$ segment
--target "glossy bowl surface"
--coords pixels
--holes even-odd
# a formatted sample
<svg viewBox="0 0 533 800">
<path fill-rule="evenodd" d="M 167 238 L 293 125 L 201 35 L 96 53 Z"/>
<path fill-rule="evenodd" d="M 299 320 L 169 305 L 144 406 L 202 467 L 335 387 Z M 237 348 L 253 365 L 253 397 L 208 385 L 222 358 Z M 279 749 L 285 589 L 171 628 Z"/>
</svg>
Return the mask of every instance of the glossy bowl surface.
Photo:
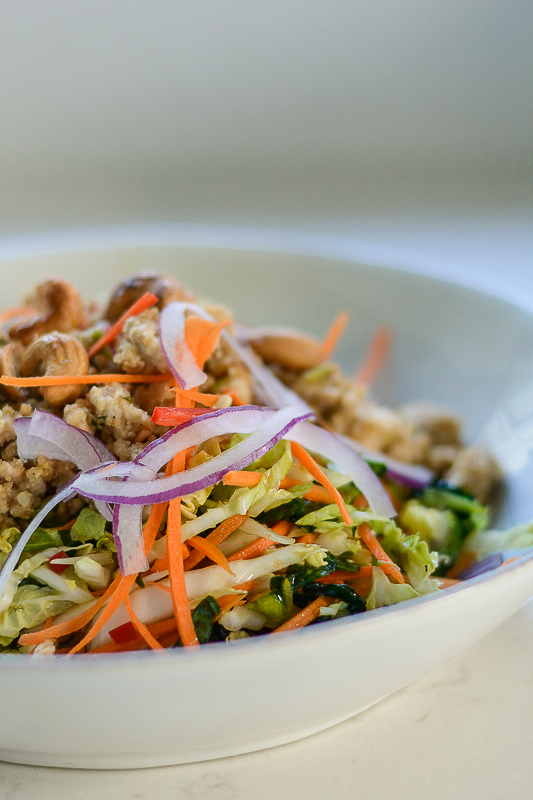
<svg viewBox="0 0 533 800">
<path fill-rule="evenodd" d="M 319 731 L 353 715 L 418 678 L 489 633 L 533 595 L 533 556 L 528 556 L 437 596 L 423 598 L 293 633 L 189 651 L 66 657 L 0 656 L 0 705 L 5 723 L 0 734 L 0 759 L 21 763 L 82 768 L 128 768 L 175 764 L 233 755 L 282 744 Z M 433 265 L 405 264 L 389 252 L 378 253 L 350 243 L 219 230 L 164 227 L 75 233 L 0 244 L 3 306 L 18 302 L 34 282 L 53 274 L 71 279 L 88 297 L 101 298 L 124 276 L 144 269 L 171 272 L 200 295 L 225 304 L 246 322 L 290 325 L 321 335 L 340 308 L 351 312 L 351 323 L 338 355 L 347 370 L 356 365 L 375 326 L 386 323 L 394 333 L 393 355 L 374 389 L 378 400 L 395 405 L 411 399 L 431 399 L 462 415 L 468 440 L 484 437 L 505 467 L 509 489 L 498 522 L 506 526 L 533 519 L 533 467 L 529 452 L 533 444 L 533 314 L 530 308 L 449 277 Z"/>
</svg>

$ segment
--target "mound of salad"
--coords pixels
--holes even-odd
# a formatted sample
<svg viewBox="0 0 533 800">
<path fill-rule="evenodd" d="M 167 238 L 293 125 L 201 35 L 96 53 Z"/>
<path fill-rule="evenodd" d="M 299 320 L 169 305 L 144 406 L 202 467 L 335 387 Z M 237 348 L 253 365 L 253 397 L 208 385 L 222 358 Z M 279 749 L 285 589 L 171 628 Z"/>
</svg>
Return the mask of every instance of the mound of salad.
<svg viewBox="0 0 533 800">
<path fill-rule="evenodd" d="M 446 411 L 418 402 L 395 411 L 375 403 L 370 388 L 391 347 L 391 333 L 380 327 L 353 376 L 346 376 L 331 357 L 348 319 L 341 313 L 321 340 L 291 329 L 237 324 L 226 309 L 197 299 L 171 276 L 143 272 L 121 282 L 104 305 L 84 301 L 71 283 L 55 277 L 40 283 L 23 305 L 1 313 L 0 390 L 5 399 L 0 416 L 0 652 L 34 654 L 102 653 L 169 648 L 235 640 L 298 629 L 438 592 L 481 571 L 498 566 L 533 544 L 533 526 L 527 525 L 502 533 L 491 531 L 489 507 L 501 490 L 502 476 L 497 464 L 482 447 L 463 445 L 459 420 Z"/>
</svg>

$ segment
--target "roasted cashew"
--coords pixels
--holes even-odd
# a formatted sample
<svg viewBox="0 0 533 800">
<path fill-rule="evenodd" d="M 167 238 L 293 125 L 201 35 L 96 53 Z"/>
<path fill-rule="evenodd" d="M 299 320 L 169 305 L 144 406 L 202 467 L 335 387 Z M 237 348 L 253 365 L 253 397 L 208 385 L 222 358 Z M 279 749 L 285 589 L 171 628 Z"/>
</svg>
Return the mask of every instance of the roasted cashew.
<svg viewBox="0 0 533 800">
<path fill-rule="evenodd" d="M 316 367 L 325 360 L 321 344 L 318 340 L 298 332 L 288 330 L 269 333 L 250 339 L 249 343 L 256 353 L 267 363 L 274 363 L 291 370 L 300 371 Z"/>
<path fill-rule="evenodd" d="M 72 376 L 84 375 L 88 373 L 89 363 L 87 352 L 81 343 L 72 337 L 60 332 L 43 335 L 32 343 L 25 352 L 20 365 L 20 375 L 25 376 L 59 376 L 63 375 Z M 58 386 L 41 387 L 40 391 L 44 399 L 52 406 L 61 406 L 75 401 L 80 395 L 83 387 L 78 385 L 64 385 Z"/>
<path fill-rule="evenodd" d="M 12 342 L 4 346 L 0 351 L 0 374 L 8 376 L 15 377 L 19 375 L 20 363 L 24 350 L 21 344 L 17 342 Z M 23 399 L 23 395 L 18 387 L 6 386 L 2 386 L 1 388 L 4 395 L 13 402 L 21 402 Z"/>
<path fill-rule="evenodd" d="M 88 323 L 86 312 L 80 295 L 72 284 L 63 280 L 53 278 L 43 282 L 37 286 L 30 302 L 40 313 L 36 316 L 12 326 L 9 332 L 10 337 L 20 340 L 23 344 L 27 344 L 37 337 L 47 333 L 55 331 L 67 333 L 75 329 L 81 329 L 86 327 Z"/>
<path fill-rule="evenodd" d="M 146 272 L 131 276 L 120 283 L 112 294 L 103 317 L 113 323 L 137 300 L 146 292 L 150 292 L 160 299 L 159 307 L 161 308 L 173 301 L 185 301 L 192 302 L 196 299 L 172 276 L 156 273 Z"/>
</svg>

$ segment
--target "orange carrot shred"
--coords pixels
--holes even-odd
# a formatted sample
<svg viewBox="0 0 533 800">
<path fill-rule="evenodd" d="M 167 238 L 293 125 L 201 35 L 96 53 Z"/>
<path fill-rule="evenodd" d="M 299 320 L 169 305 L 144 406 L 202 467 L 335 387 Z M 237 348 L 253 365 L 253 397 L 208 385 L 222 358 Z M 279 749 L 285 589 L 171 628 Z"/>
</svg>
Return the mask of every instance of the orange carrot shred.
<svg viewBox="0 0 533 800">
<path fill-rule="evenodd" d="M 297 544 L 298 543 L 305 544 L 313 544 L 316 540 L 316 535 L 311 533 L 306 533 L 296 539 Z"/>
<path fill-rule="evenodd" d="M 228 562 L 239 560 L 245 560 L 259 556 L 265 550 L 276 545 L 273 542 L 265 537 L 260 537 L 245 547 L 229 556 L 228 558 Z"/>
<path fill-rule="evenodd" d="M 349 314 L 344 311 L 339 313 L 326 333 L 322 343 L 322 352 L 325 359 L 329 358 L 333 353 L 349 321 Z"/>
<path fill-rule="evenodd" d="M 328 584 L 331 583 L 349 583 L 353 581 L 371 577 L 373 568 L 370 566 L 362 566 L 358 571 L 354 572 L 346 570 L 335 570 L 327 575 L 317 579 L 317 582 Z"/>
<path fill-rule="evenodd" d="M 294 456 L 305 469 L 330 493 L 338 507 L 344 522 L 351 527 L 353 524 L 345 503 L 339 492 L 323 472 L 317 463 L 307 452 L 302 446 L 295 442 L 291 442 L 291 449 Z"/>
<path fill-rule="evenodd" d="M 0 324 L 1 324 L 16 317 L 26 317 L 39 314 L 39 312 L 34 308 L 30 306 L 18 306 L 12 307 L 6 309 L 0 313 Z"/>
<path fill-rule="evenodd" d="M 153 294 L 147 291 L 121 316 L 117 322 L 112 325 L 88 351 L 89 358 L 91 358 L 104 347 L 109 344 L 121 333 L 125 323 L 128 318 L 135 316 L 155 305 L 160 300 Z"/>
<path fill-rule="evenodd" d="M 460 573 L 471 565 L 475 559 L 475 553 L 461 552 L 458 557 L 450 569 L 446 573 L 445 577 L 455 579 Z"/>
<path fill-rule="evenodd" d="M 234 470 L 227 473 L 223 476 L 223 483 L 227 485 L 245 487 L 255 487 L 259 482 L 264 473 L 257 471 Z M 322 486 L 314 485 L 304 496 L 307 499 L 316 502 L 322 502 L 326 504 L 337 502 L 330 492 Z M 280 489 L 289 489 L 302 483 L 296 479 L 284 478 L 280 482 Z"/>
<path fill-rule="evenodd" d="M 131 605 L 130 595 L 127 595 L 125 599 L 125 604 L 132 623 L 137 632 L 152 650 L 161 650 L 163 649 L 161 645 L 150 632 L 148 628 L 135 614 Z"/>
<path fill-rule="evenodd" d="M 0 384 L 9 386 L 26 387 L 34 387 L 68 385 L 82 385 L 116 383 L 148 383 L 169 381 L 172 377 L 172 373 L 139 375 L 133 374 L 103 374 L 72 376 L 51 376 L 29 377 L 27 378 L 2 375 L 0 379 Z M 213 403 L 218 399 L 217 395 Z"/>
<path fill-rule="evenodd" d="M 381 370 L 389 353 L 392 341 L 392 334 L 386 327 L 380 327 L 376 331 L 371 341 L 362 363 L 356 372 L 353 376 L 352 380 L 356 383 L 368 386 L 372 384 Z"/>
<path fill-rule="evenodd" d="M 378 562 L 384 573 L 389 574 L 395 578 L 398 583 L 405 583 L 404 578 L 396 564 L 390 558 L 383 549 L 379 543 L 374 533 L 367 522 L 362 522 L 357 529 L 358 534 L 364 543 Z"/>
<path fill-rule="evenodd" d="M 164 407 L 156 407 L 152 415 L 152 422 L 163 427 L 177 426 L 195 417 L 214 412 L 209 408 L 186 408 Z"/>
<path fill-rule="evenodd" d="M 215 563 L 220 566 L 231 574 L 232 574 L 231 569 L 226 558 L 217 546 L 206 540 L 208 539 L 200 536 L 195 536 L 187 540 L 188 544 Z"/>
<path fill-rule="evenodd" d="M 272 631 L 272 633 L 282 632 L 301 628 L 307 625 L 313 621 L 319 616 L 321 608 L 329 605 L 334 602 L 334 598 L 320 596 L 313 601 L 298 613 L 289 619 L 289 620 Z"/>
<path fill-rule="evenodd" d="M 221 543 L 242 524 L 247 517 L 246 515 L 236 514 L 220 523 L 205 539 L 213 545 L 217 546 Z M 203 553 L 196 551 L 189 556 L 184 562 L 184 566 L 185 570 L 189 570 L 196 566 L 204 557 Z"/>
<path fill-rule="evenodd" d="M 282 520 L 271 526 L 271 530 L 275 533 L 282 536 L 287 536 L 291 531 L 293 527 L 293 524 L 287 520 Z"/>
<path fill-rule="evenodd" d="M 219 340 L 221 331 L 231 323 L 230 318 L 220 323 L 216 323 L 212 321 L 203 319 L 197 316 L 189 316 L 185 323 L 185 338 L 189 349 L 195 358 L 198 366 L 202 369 L 207 359 L 211 356 L 217 345 Z"/>
</svg>

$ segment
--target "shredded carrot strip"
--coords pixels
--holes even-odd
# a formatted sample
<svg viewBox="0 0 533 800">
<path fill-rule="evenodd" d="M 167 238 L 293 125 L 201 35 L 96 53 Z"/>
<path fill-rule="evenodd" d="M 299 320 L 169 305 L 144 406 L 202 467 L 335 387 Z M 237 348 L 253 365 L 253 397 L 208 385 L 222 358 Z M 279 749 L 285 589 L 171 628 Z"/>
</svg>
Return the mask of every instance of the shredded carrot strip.
<svg viewBox="0 0 533 800">
<path fill-rule="evenodd" d="M 321 608 L 330 605 L 335 599 L 321 596 L 314 600 L 307 606 L 289 620 L 272 631 L 272 633 L 282 632 L 301 628 L 307 625 L 316 619 L 319 615 Z"/>
<path fill-rule="evenodd" d="M 207 359 L 211 356 L 219 341 L 221 331 L 231 323 L 230 318 L 220 323 L 209 321 L 193 315 L 187 318 L 185 324 L 185 337 L 187 344 L 199 367 L 202 369 Z"/>
<path fill-rule="evenodd" d="M 379 563 L 379 565 L 385 573 L 390 575 L 395 578 L 398 583 L 405 583 L 404 578 L 398 566 L 393 562 L 380 545 L 374 533 L 367 522 L 359 525 L 357 529 L 358 534 L 364 543 Z"/>
<path fill-rule="evenodd" d="M 522 558 L 522 556 L 515 556 L 507 559 L 503 562 L 502 563 L 499 568 L 501 568 L 513 562 Z"/>
<path fill-rule="evenodd" d="M 6 309 L 0 313 L 0 325 L 7 321 L 16 317 L 26 317 L 39 314 L 37 310 L 29 306 L 19 306 Z"/>
<path fill-rule="evenodd" d="M 248 488 L 257 486 L 264 473 L 257 471 L 248 471 L 230 470 L 223 476 L 222 481 L 224 485 L 229 485 L 233 486 L 246 487 Z"/>
<path fill-rule="evenodd" d="M 231 569 L 226 558 L 219 548 L 211 543 L 207 539 L 200 536 L 195 536 L 187 540 L 188 544 L 200 552 L 204 556 L 208 557 L 212 561 L 220 566 L 231 574 L 232 574 Z"/>
<path fill-rule="evenodd" d="M 244 487 L 254 487 L 258 484 L 264 473 L 257 471 L 244 471 L 234 470 L 224 474 L 222 483 L 226 485 Z M 337 502 L 330 492 L 322 486 L 314 486 L 303 496 L 307 499 L 316 502 L 322 502 L 326 504 Z M 289 489 L 302 483 L 300 481 L 288 478 L 283 478 L 280 482 L 280 489 Z"/>
<path fill-rule="evenodd" d="M 221 523 L 204 539 L 216 547 L 221 543 L 242 524 L 247 517 L 246 515 L 236 514 Z M 189 556 L 184 562 L 184 567 L 186 571 L 191 569 L 197 565 L 204 557 L 203 553 L 196 551 Z"/>
<path fill-rule="evenodd" d="M 117 322 L 112 325 L 88 351 L 88 357 L 91 358 L 104 347 L 109 344 L 121 333 L 125 323 L 128 318 L 135 316 L 155 305 L 159 300 L 153 293 L 146 292 L 121 316 Z"/>
<path fill-rule="evenodd" d="M 298 543 L 305 544 L 313 544 L 316 540 L 316 534 L 306 533 L 296 539 L 297 544 Z"/>
<path fill-rule="evenodd" d="M 152 586 L 165 592 L 169 594 L 172 594 L 172 590 L 171 590 L 170 586 L 167 585 L 160 582 L 154 582 L 149 584 Z"/>
<path fill-rule="evenodd" d="M 229 556 L 228 558 L 228 562 L 239 560 L 246 560 L 258 556 L 270 547 L 274 547 L 275 543 L 268 539 L 263 537 L 259 537 L 245 547 Z"/>
<path fill-rule="evenodd" d="M 353 507 L 359 510 L 363 510 L 367 509 L 368 505 L 368 503 L 364 495 L 359 495 L 352 501 Z"/>
<path fill-rule="evenodd" d="M 229 396 L 232 400 L 233 401 L 233 405 L 237 406 L 241 406 L 245 405 L 245 403 L 241 398 L 235 391 L 231 390 L 227 391 L 223 391 L 223 395 Z"/>
<path fill-rule="evenodd" d="M 291 442 L 291 449 L 294 456 L 304 468 L 310 472 L 314 479 L 318 481 L 330 494 L 334 499 L 339 508 L 342 517 L 345 523 L 350 526 L 354 524 L 352 521 L 343 499 L 339 492 L 333 485 L 320 468 L 316 462 L 307 452 L 302 446 L 295 442 Z"/>
<path fill-rule="evenodd" d="M 357 572 L 353 572 L 346 570 L 336 570 L 316 580 L 318 582 L 326 584 L 333 583 L 342 583 L 340 582 L 348 583 L 352 581 L 370 577 L 372 576 L 372 566 L 362 566 Z"/>
<path fill-rule="evenodd" d="M 197 402 L 201 403 L 205 406 L 211 407 L 219 400 L 221 395 L 216 395 L 200 392 L 193 389 L 187 390 L 182 389 L 177 386 L 175 388 L 176 400 Z"/>
<path fill-rule="evenodd" d="M 460 580 L 451 578 L 444 578 L 440 577 L 436 579 L 440 588 L 445 589 L 457 584 L 462 583 Z"/>
<path fill-rule="evenodd" d="M 392 341 L 392 334 L 386 327 L 380 327 L 376 331 L 361 365 L 353 376 L 352 380 L 357 383 L 367 386 L 372 384 L 381 370 L 389 353 Z"/>
<path fill-rule="evenodd" d="M 171 373 L 166 373 L 162 374 L 149 374 L 145 375 L 123 374 L 104 374 L 73 376 L 44 376 L 23 378 L 3 375 L 0 379 L 0 384 L 9 386 L 26 387 L 37 387 L 67 385 L 80 385 L 116 383 L 145 383 L 162 382 L 170 380 L 172 377 Z"/>
<path fill-rule="evenodd" d="M 218 620 L 222 613 L 232 610 L 234 607 L 242 605 L 246 602 L 246 596 L 238 594 L 232 594 L 230 595 L 225 595 L 218 598 L 217 597 L 217 601 L 220 606 L 220 611 L 216 618 L 214 618 Z"/>
<path fill-rule="evenodd" d="M 116 577 L 114 582 L 118 580 L 113 592 L 101 614 L 84 637 L 69 651 L 71 655 L 81 650 L 91 641 L 118 609 L 129 593 L 136 579 L 137 575 L 130 575 L 124 576 L 119 573 Z M 166 510 L 167 502 L 154 505 L 143 530 L 145 553 L 149 552 L 152 546 Z M 101 598 L 103 600 L 106 595 Z"/>
<path fill-rule="evenodd" d="M 213 410 L 209 408 L 186 408 L 164 407 L 156 407 L 152 415 L 151 419 L 153 423 L 164 427 L 177 426 L 193 418 L 206 414 L 213 413 Z"/>
<path fill-rule="evenodd" d="M 322 352 L 325 359 L 329 358 L 334 351 L 349 321 L 349 314 L 343 310 L 335 319 L 326 333 L 322 343 Z"/>
<path fill-rule="evenodd" d="M 184 564 L 181 551 L 181 498 L 170 500 L 167 527 L 167 554 L 169 565 L 170 586 L 174 611 L 181 640 L 184 646 L 193 646 L 199 644 L 189 606 L 185 583 Z M 172 461 L 173 472 L 183 470 L 185 459 L 184 454 L 180 453 Z"/>
<path fill-rule="evenodd" d="M 132 623 L 137 632 L 151 649 L 156 650 L 162 650 L 163 648 L 151 633 L 148 628 L 135 614 L 131 605 L 130 595 L 127 595 L 125 599 L 125 604 Z"/>
<path fill-rule="evenodd" d="M 292 523 L 286 520 L 282 520 L 271 526 L 271 530 L 275 533 L 282 536 L 286 536 L 292 531 L 293 525 Z"/>
<path fill-rule="evenodd" d="M 460 573 L 471 565 L 475 559 L 474 553 L 462 552 L 464 553 L 460 553 L 454 564 L 452 566 L 446 573 L 446 578 L 456 578 Z"/>
</svg>

